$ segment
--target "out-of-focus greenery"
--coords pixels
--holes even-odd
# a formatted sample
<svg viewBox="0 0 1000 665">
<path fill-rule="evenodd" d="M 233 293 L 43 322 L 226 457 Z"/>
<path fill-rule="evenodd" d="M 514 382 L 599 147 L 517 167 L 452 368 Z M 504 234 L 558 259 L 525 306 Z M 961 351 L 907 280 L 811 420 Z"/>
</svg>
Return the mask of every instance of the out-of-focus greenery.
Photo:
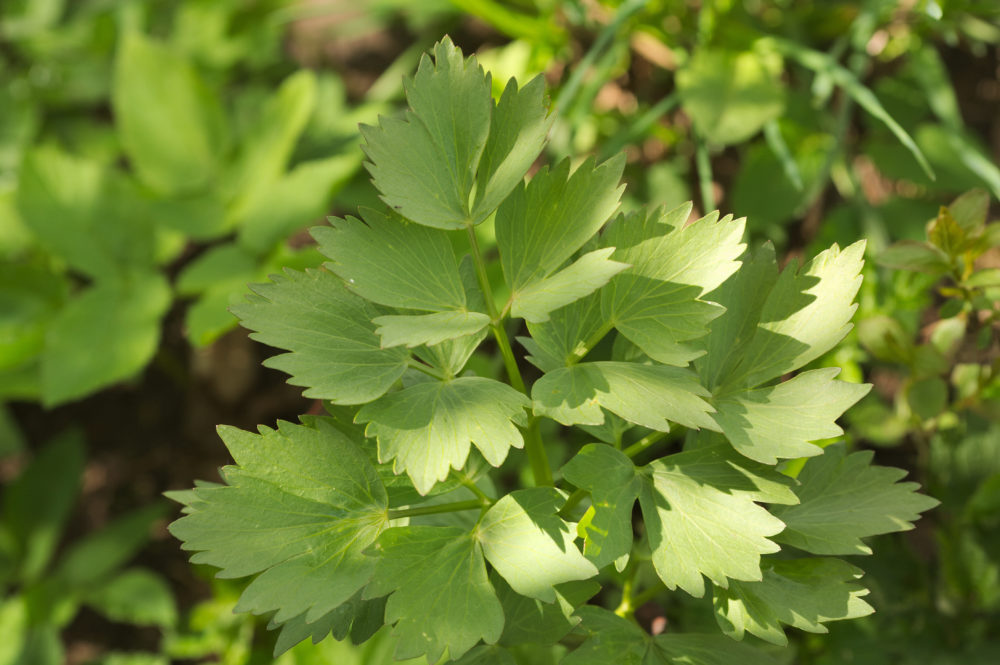
<svg viewBox="0 0 1000 665">
<path fill-rule="evenodd" d="M 828 361 L 845 366 L 850 379 L 877 384 L 849 422 L 853 445 L 877 446 L 890 462 L 911 467 L 942 505 L 913 538 L 886 538 L 865 566 L 878 613 L 799 643 L 801 662 L 997 662 L 1000 603 L 998 365 L 995 225 L 983 236 L 992 248 L 967 265 L 938 209 L 972 187 L 1000 199 L 1000 173 L 981 126 L 969 126 L 948 68 L 995 61 L 1000 38 L 1000 5 L 993 0 L 422 0 L 317 1 L 289 0 L 7 0 L 0 4 L 0 401 L 37 400 L 51 406 L 78 399 L 136 375 L 157 355 L 165 315 L 176 306 L 191 344 L 208 345 L 236 324 L 226 307 L 243 298 L 246 285 L 286 266 L 315 266 L 318 256 L 287 238 L 327 213 L 341 191 L 345 207 L 374 194 L 358 187 L 362 155 L 354 141 L 356 124 L 390 112 L 417 53 L 449 30 L 474 43 L 499 92 L 507 78 L 547 74 L 556 111 L 549 158 L 629 151 L 630 206 L 698 200 L 701 208 L 746 213 L 751 234 L 797 252 L 867 236 L 869 251 L 857 330 Z M 226 653 L 224 663 L 269 662 L 267 648 L 253 647 L 254 625 L 231 618 L 223 608 L 237 594 L 216 586 L 216 597 L 171 627 L 173 650 L 203 638 L 201 653 Z M 331 67 L 306 68 L 292 56 L 309 40 L 351 48 L 368 35 L 407 41 L 390 50 L 395 61 L 359 96 Z M 46 646 L 86 594 L 74 591 L 44 612 L 26 604 L 22 546 L 37 537 L 13 532 L 5 511 L 0 578 L 16 581 L 0 609 L 0 629 L 37 616 Z M 895 242 L 922 242 L 931 219 L 948 268 L 918 262 L 938 251 Z M 328 639 L 321 657 L 302 645 L 282 658 L 359 659 Z M 0 455 L 24 447 L 4 410 L 0 412 Z M 679 605 L 666 612 L 694 617 L 699 609 Z M 526 662 L 555 662 L 552 655 L 525 655 Z M 70 487 L 79 479 L 79 464 L 65 473 Z M 50 552 L 29 565 L 46 571 Z M 380 663 L 374 650 L 357 662 Z M 319 25 L 304 37 L 297 26 Z"/>
</svg>

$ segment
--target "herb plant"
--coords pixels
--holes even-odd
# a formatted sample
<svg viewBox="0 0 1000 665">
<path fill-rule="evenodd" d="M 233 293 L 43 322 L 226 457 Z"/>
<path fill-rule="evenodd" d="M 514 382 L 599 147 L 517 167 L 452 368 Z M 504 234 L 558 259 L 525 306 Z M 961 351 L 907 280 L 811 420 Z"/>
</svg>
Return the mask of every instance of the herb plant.
<svg viewBox="0 0 1000 665">
<path fill-rule="evenodd" d="M 405 85 L 410 110 L 362 129 L 371 177 L 385 204 L 312 231 L 327 262 L 323 269 L 277 274 L 234 311 L 257 340 L 288 351 L 267 361 L 328 406 L 328 413 L 249 432 L 219 428 L 236 464 L 222 469 L 224 485 L 203 484 L 184 497 L 186 515 L 170 527 L 196 562 L 217 566 L 222 577 L 254 576 L 236 609 L 270 616 L 280 652 L 309 637 L 366 640 L 384 624 L 393 626 L 397 657 L 481 663 L 518 663 L 524 645 L 566 645 L 565 663 L 768 663 L 767 653 L 741 641 L 747 633 L 777 645 L 786 644 L 785 626 L 823 633 L 827 622 L 869 614 L 860 570 L 838 557 L 870 554 L 865 537 L 905 529 L 935 502 L 900 480 L 903 471 L 871 465 L 871 453 L 847 453 L 836 421 L 869 387 L 836 380 L 837 368 L 801 369 L 840 341 L 850 328 L 865 246 L 831 247 L 803 266 L 780 270 L 768 245 L 749 252 L 743 242 L 744 220 L 712 213 L 688 224 L 691 205 L 618 214 L 624 158 L 547 166 L 524 179 L 543 147 L 551 119 L 540 78 L 521 86 L 512 79 L 494 102 L 491 77 L 444 39 Z M 649 634 L 634 621 L 639 605 L 680 595 L 713 598 L 718 629 Z M 492 351 L 501 357 L 506 381 L 490 376 Z M 515 339 L 528 353 L 521 361 L 511 334 L 524 321 L 528 334 Z M 498 263 L 480 249 L 495 234 Z"/>
</svg>

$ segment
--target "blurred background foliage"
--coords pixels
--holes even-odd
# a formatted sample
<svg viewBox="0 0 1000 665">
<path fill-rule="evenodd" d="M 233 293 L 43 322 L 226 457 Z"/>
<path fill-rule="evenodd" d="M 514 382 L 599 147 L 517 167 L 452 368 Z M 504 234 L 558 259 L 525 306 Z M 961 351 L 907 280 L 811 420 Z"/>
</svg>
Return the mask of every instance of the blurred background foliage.
<svg viewBox="0 0 1000 665">
<path fill-rule="evenodd" d="M 166 534 L 159 494 L 213 474 L 226 461 L 211 428 L 218 422 L 250 427 L 312 408 L 278 374 L 257 368 L 261 355 L 226 310 L 255 282 L 285 266 L 314 266 L 321 262 L 302 229 L 372 200 L 355 128 L 400 107 L 403 75 L 414 70 L 420 53 L 446 33 L 492 71 L 497 95 L 509 77 L 545 76 L 556 115 L 545 160 L 627 152 L 628 207 L 695 201 L 696 208 L 746 215 L 753 242 L 770 241 L 788 262 L 813 255 L 819 247 L 868 238 L 868 257 L 854 333 L 818 364 L 841 366 L 849 380 L 872 382 L 876 389 L 845 418 L 849 445 L 875 448 L 881 462 L 907 468 L 943 504 L 908 534 L 880 539 L 865 567 L 875 616 L 832 626 L 830 635 L 804 637 L 781 654 L 787 663 L 995 663 L 1000 661 L 1000 237 L 995 217 L 1000 187 L 1000 7 L 994 0 L 5 0 L 0 7 L 0 476 L 4 483 L 0 536 L 0 636 L 0 663 L 155 663 L 212 658 L 232 664 L 273 662 L 265 623 L 231 613 L 240 586 L 191 568 Z M 392 638 L 381 633 L 358 649 L 331 640 L 287 652 L 279 663 L 389 663 Z M 637 616 L 679 630 L 715 621 L 706 604 L 677 594 L 647 605 Z M 522 663 L 554 663 L 558 654 L 525 651 Z M 477 373 L 497 372 L 486 357 L 472 360 Z"/>
</svg>

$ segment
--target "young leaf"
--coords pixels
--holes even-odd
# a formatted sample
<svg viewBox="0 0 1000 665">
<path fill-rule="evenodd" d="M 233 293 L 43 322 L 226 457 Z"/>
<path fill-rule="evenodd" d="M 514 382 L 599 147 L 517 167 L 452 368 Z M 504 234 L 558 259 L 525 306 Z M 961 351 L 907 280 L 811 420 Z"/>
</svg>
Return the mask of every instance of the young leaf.
<svg viewBox="0 0 1000 665">
<path fill-rule="evenodd" d="M 618 450 L 603 444 L 587 444 L 562 469 L 564 479 L 589 492 L 594 513 L 588 524 L 582 526 L 584 533 L 584 554 L 598 568 L 602 568 L 631 551 L 633 543 L 632 512 L 642 486 L 641 480 L 631 460 Z"/>
<path fill-rule="evenodd" d="M 873 454 L 870 450 L 847 455 L 842 444 L 826 447 L 823 455 L 810 459 L 798 476 L 801 485 L 795 490 L 800 502 L 796 505 L 774 507 L 771 512 L 786 524 L 786 529 L 774 539 L 812 553 L 824 555 L 871 554 L 871 549 L 862 542 L 861 538 L 913 528 L 911 522 L 919 518 L 920 513 L 937 505 L 936 499 L 917 493 L 917 483 L 899 481 L 907 472 L 896 468 L 871 465 Z"/>
<path fill-rule="evenodd" d="M 318 619 L 352 597 L 371 577 L 376 561 L 362 553 L 387 525 L 387 496 L 376 472 L 358 446 L 326 421 L 317 421 L 317 429 L 281 422 L 277 430 L 261 427 L 259 435 L 224 426 L 219 431 L 238 466 L 225 468 L 226 486 L 197 489 L 194 511 L 169 526 L 172 534 L 184 542 L 184 549 L 196 551 L 191 561 L 218 566 L 222 577 L 258 575 L 242 594 L 237 610 L 263 613 L 277 610 L 274 621 L 283 622 L 305 614 L 307 623 Z"/>
<path fill-rule="evenodd" d="M 726 384 L 753 387 L 800 367 L 829 350 L 847 334 L 853 325 L 849 322 L 858 306 L 853 301 L 861 282 L 860 270 L 863 264 L 864 241 L 860 241 L 842 250 L 834 246 L 818 255 L 798 272 L 790 268 L 783 271 L 768 295 L 760 312 L 758 324 L 752 338 L 745 349 L 740 363 Z"/>
<path fill-rule="evenodd" d="M 311 230 L 322 252 L 332 260 L 327 266 L 344 280 L 352 291 L 369 300 L 387 306 L 433 311 L 462 310 L 466 305 L 466 295 L 452 246 L 446 234 L 407 221 L 395 214 L 364 208 L 361 212 L 364 222 L 354 218 L 332 219 L 334 227 L 318 227 Z"/>
<path fill-rule="evenodd" d="M 379 127 L 362 126 L 361 131 L 366 141 L 367 167 L 384 201 L 394 210 L 416 223 L 441 229 L 458 229 L 471 223 L 469 206 L 476 168 L 488 139 L 492 112 L 491 80 L 473 58 L 463 60 L 462 53 L 446 38 L 434 46 L 434 60 L 424 54 L 414 79 L 404 83 L 410 108 L 402 119 L 380 118 Z"/>
<path fill-rule="evenodd" d="M 827 633 L 825 622 L 862 617 L 873 613 L 874 609 L 861 598 L 870 592 L 854 582 L 862 576 L 862 571 L 838 559 L 824 558 L 776 560 L 764 570 L 763 579 L 758 582 L 731 582 L 728 589 L 715 588 L 714 603 L 718 625 L 727 635 L 741 641 L 746 631 L 771 643 L 785 646 L 788 642 L 781 623 L 813 633 Z"/>
<path fill-rule="evenodd" d="M 713 417 L 733 446 L 744 455 L 759 462 L 773 464 L 780 458 L 809 457 L 822 454 L 822 449 L 809 442 L 841 435 L 843 431 L 834 421 L 870 390 L 870 386 L 833 380 L 840 368 L 823 368 L 802 373 L 785 382 L 770 387 L 727 393 L 715 400 L 716 412 Z"/>
<path fill-rule="evenodd" d="M 625 160 L 622 155 L 596 166 L 593 159 L 588 159 L 571 174 L 569 160 L 563 160 L 553 170 L 543 167 L 527 185 L 519 185 L 498 209 L 496 217 L 496 235 L 502 268 L 513 299 L 526 287 L 549 276 L 559 268 L 596 233 L 615 211 L 624 188 L 619 184 Z"/>
<path fill-rule="evenodd" d="M 272 276 L 272 283 L 253 286 L 257 297 L 250 297 L 248 302 L 232 308 L 243 326 L 255 331 L 251 338 L 292 352 L 270 358 L 263 364 L 290 374 L 289 383 L 306 388 L 305 397 L 331 400 L 342 405 L 367 403 L 385 393 L 406 371 L 409 355 L 404 348 L 382 349 L 371 320 L 382 312 L 348 291 L 336 276 L 321 270 L 302 272 L 287 270 L 285 274 Z"/>
<path fill-rule="evenodd" d="M 531 405 L 524 395 L 503 383 L 480 377 L 463 377 L 449 381 L 420 383 L 387 395 L 363 407 L 356 416 L 356 422 L 367 423 L 366 434 L 378 438 L 379 460 L 384 463 L 393 460 L 395 473 L 407 472 L 418 492 L 425 494 L 438 482 L 445 479 L 451 468 L 462 469 L 469 454 L 470 444 L 475 444 L 492 466 L 499 466 L 505 458 L 510 447 L 523 447 L 523 439 L 515 424 L 525 424 L 524 409 Z"/>
<path fill-rule="evenodd" d="M 714 446 L 672 455 L 654 461 L 642 470 L 645 480 L 639 497 L 656 571 L 668 588 L 680 587 L 695 597 L 704 595 L 703 574 L 717 585 L 726 588 L 729 578 L 752 581 L 761 580 L 760 556 L 781 549 L 769 539 L 782 531 L 785 525 L 753 501 L 794 502 L 795 498 L 788 488 L 788 480 L 767 467 L 737 458 L 727 446 Z"/>
<path fill-rule="evenodd" d="M 604 421 L 602 407 L 633 423 L 661 431 L 669 431 L 669 420 L 693 428 L 706 427 L 713 430 L 717 427 L 709 415 L 714 409 L 701 398 L 708 396 L 708 392 L 699 385 L 691 372 L 678 368 L 622 362 L 602 361 L 565 367 L 548 372 L 533 385 L 532 394 L 535 413 L 552 418 L 565 425 L 581 424 L 598 425 Z"/>
<path fill-rule="evenodd" d="M 517 593 L 551 603 L 556 601 L 556 585 L 573 580 L 586 580 L 596 575 L 598 571 L 579 551 L 574 543 L 575 531 L 556 514 L 566 500 L 566 494 L 554 488 L 539 487 L 515 491 L 501 498 L 484 516 L 477 531 L 477 536 L 487 560 Z"/>
<path fill-rule="evenodd" d="M 480 159 L 476 182 L 476 198 L 472 212 L 472 219 L 476 224 L 487 218 L 500 204 L 522 179 L 544 146 L 545 137 L 554 117 L 548 116 L 545 104 L 545 84 L 542 76 L 537 76 L 519 90 L 515 79 L 510 79 L 493 110 L 490 134 Z"/>
<path fill-rule="evenodd" d="M 378 556 L 374 577 L 365 592 L 366 597 L 372 598 L 391 593 L 386 606 L 385 623 L 395 625 L 394 634 L 399 640 L 395 654 L 398 660 L 427 654 L 428 662 L 436 663 L 446 650 L 452 659 L 458 659 L 481 640 L 491 645 L 500 638 L 504 622 L 503 609 L 488 579 L 481 546 L 474 535 L 463 529 L 453 527 L 410 526 L 387 529 L 372 549 Z"/>
</svg>

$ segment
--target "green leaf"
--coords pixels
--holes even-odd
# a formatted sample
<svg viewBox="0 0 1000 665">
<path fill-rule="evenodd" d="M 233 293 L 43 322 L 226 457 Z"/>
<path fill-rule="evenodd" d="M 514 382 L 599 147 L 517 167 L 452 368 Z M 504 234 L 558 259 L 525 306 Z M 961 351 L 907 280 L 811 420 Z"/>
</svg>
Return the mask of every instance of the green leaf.
<svg viewBox="0 0 1000 665">
<path fill-rule="evenodd" d="M 151 360 L 159 345 L 161 319 L 171 303 L 170 287 L 159 273 L 137 273 L 122 281 L 98 282 L 70 301 L 52 321 L 48 329 L 41 367 L 43 401 L 50 406 L 74 400 L 119 381 L 129 378 L 138 372 Z M 81 353 L 81 349 L 102 349 L 101 353 Z"/>
<path fill-rule="evenodd" d="M 18 209 L 25 224 L 34 234 L 41 245 L 64 260 L 73 268 L 93 278 L 119 278 L 129 270 L 148 269 L 154 264 L 154 247 L 153 230 L 144 215 L 144 204 L 133 181 L 94 162 L 70 156 L 53 147 L 41 147 L 28 153 L 21 171 L 17 196 Z"/>
<path fill-rule="evenodd" d="M 512 295 L 510 312 L 512 316 L 523 318 L 530 322 L 542 322 L 548 319 L 551 312 L 592 293 L 606 284 L 617 274 L 628 268 L 627 264 L 609 259 L 615 248 L 606 248 L 593 251 L 583 255 L 569 266 L 548 277 L 532 283 Z"/>
<path fill-rule="evenodd" d="M 828 633 L 825 622 L 862 617 L 875 611 L 862 597 L 868 594 L 868 590 L 853 582 L 863 575 L 862 571 L 838 559 L 822 558 L 775 560 L 765 570 L 760 582 L 732 582 L 728 589 L 715 588 L 714 603 L 717 621 L 721 629 L 732 638 L 742 640 L 746 631 L 771 643 L 785 646 L 788 642 L 781 623 L 812 633 Z"/>
<path fill-rule="evenodd" d="M 575 580 L 585 580 L 597 575 L 597 568 L 581 554 L 574 543 L 575 531 L 570 524 L 562 520 L 557 513 L 566 500 L 566 494 L 552 487 L 538 487 L 515 491 L 503 497 L 493 505 L 480 522 L 477 534 L 487 560 L 517 593 L 551 603 L 556 601 L 556 585 Z"/>
<path fill-rule="evenodd" d="M 901 469 L 871 465 L 873 451 L 863 451 L 847 455 L 842 444 L 826 447 L 822 456 L 813 458 L 806 463 L 798 478 L 801 484 L 795 491 L 800 501 L 798 505 L 773 507 L 771 512 L 786 524 L 786 528 L 775 540 L 815 554 L 828 555 L 870 554 L 872 550 L 862 542 L 861 538 L 910 529 L 920 513 L 937 505 L 937 499 L 916 493 L 917 483 L 897 481 L 907 474 Z"/>
<path fill-rule="evenodd" d="M 366 165 L 378 190 L 389 207 L 416 223 L 441 229 L 463 228 L 471 222 L 469 208 L 476 168 L 488 139 L 492 110 L 491 81 L 473 57 L 464 61 L 461 51 L 446 38 L 434 46 L 434 60 L 424 54 L 414 79 L 404 82 L 410 109 L 402 119 L 380 118 L 378 127 L 360 126 L 366 143 L 365 152 L 369 160 Z"/>
<path fill-rule="evenodd" d="M 950 261 L 947 254 L 935 246 L 928 243 L 909 240 L 902 240 L 885 249 L 877 258 L 878 264 L 891 268 L 905 270 L 924 272 L 931 274 L 939 274 L 947 272 L 950 268 Z"/>
<path fill-rule="evenodd" d="M 795 497 L 788 488 L 792 481 L 767 467 L 737 457 L 728 446 L 711 446 L 668 456 L 653 462 L 641 470 L 646 479 L 639 496 L 656 572 L 669 589 L 680 587 L 695 597 L 704 595 L 703 574 L 718 586 L 726 588 L 729 579 L 756 581 L 761 579 L 760 558 L 762 554 L 777 552 L 780 548 L 768 538 L 782 531 L 785 525 L 753 501 L 794 503 Z"/>
<path fill-rule="evenodd" d="M 967 232 L 971 233 L 985 226 L 989 212 L 990 198 L 988 193 L 981 189 L 974 189 L 964 193 L 954 200 L 948 207 L 949 212 L 954 221 Z"/>
<path fill-rule="evenodd" d="M 158 626 L 164 628 L 174 627 L 177 619 L 177 610 L 171 590 L 167 583 L 161 576 L 146 570 L 137 568 L 126 570 L 88 595 L 85 600 L 87 604 L 112 621 L 127 623 L 139 626 Z"/>
<path fill-rule="evenodd" d="M 579 618 L 573 616 L 574 610 L 602 590 L 597 580 L 581 580 L 568 582 L 555 586 L 556 603 L 548 603 L 516 593 L 498 574 L 492 580 L 504 610 L 505 622 L 502 635 L 498 643 L 504 646 L 516 646 L 522 644 L 555 644 L 579 623 Z"/>
<path fill-rule="evenodd" d="M 411 526 L 386 529 L 373 548 L 378 555 L 375 574 L 365 593 L 368 598 L 392 593 L 386 606 L 385 623 L 395 625 L 394 634 L 399 640 L 395 655 L 398 660 L 426 654 L 429 663 L 437 662 L 447 649 L 450 658 L 459 658 L 481 640 L 491 645 L 500 638 L 504 620 L 502 607 L 488 579 L 481 546 L 475 537 L 466 530 L 453 527 Z"/>
<path fill-rule="evenodd" d="M 258 255 L 265 254 L 296 231 L 323 217 L 328 211 L 332 196 L 358 171 L 361 159 L 354 153 L 301 163 L 269 186 L 264 187 L 248 202 L 241 221 L 237 239 L 239 245 Z"/>
<path fill-rule="evenodd" d="M 90 591 L 106 583 L 109 576 L 138 553 L 150 538 L 153 524 L 164 517 L 167 506 L 161 502 L 136 509 L 116 519 L 99 531 L 89 534 L 82 540 L 75 542 L 62 556 L 54 570 L 46 581 L 63 590 L 75 590 Z"/>
<path fill-rule="evenodd" d="M 585 341 L 602 329 L 605 324 L 601 310 L 601 299 L 598 293 L 578 300 L 550 313 L 549 319 L 541 323 L 527 323 L 531 337 L 519 337 L 518 341 L 530 352 L 526 358 L 545 373 L 569 365 L 569 359 L 583 353 Z"/>
<path fill-rule="evenodd" d="M 45 446 L 23 472 L 6 487 L 3 493 L 3 524 L 16 546 L 16 557 L 20 565 L 19 577 L 25 582 L 35 581 L 44 572 L 60 539 L 64 525 L 80 489 L 85 454 L 82 438 L 79 433 L 71 431 L 56 438 Z"/>
<path fill-rule="evenodd" d="M 715 289 L 739 268 L 738 257 L 746 250 L 741 241 L 745 225 L 745 219 L 733 221 L 731 215 L 719 221 L 717 213 L 704 217 L 689 225 L 684 225 L 692 207 L 688 204 L 667 212 L 661 209 L 649 214 L 637 213 L 621 216 L 612 223 L 602 237 L 602 244 L 617 246 L 614 257 L 632 266 L 629 270 L 614 278 L 609 287 L 602 291 L 602 311 L 605 318 L 653 359 L 666 364 L 683 366 L 705 352 L 689 342 L 708 334 L 707 324 L 725 311 L 711 302 L 701 300 L 702 296 Z"/>
<path fill-rule="evenodd" d="M 372 322 L 377 325 L 376 334 L 380 336 L 382 349 L 403 345 L 410 347 L 421 345 L 435 345 L 445 341 L 477 333 L 489 325 L 490 319 L 488 315 L 476 312 L 447 311 L 423 315 L 387 315 L 374 318 Z"/>
<path fill-rule="evenodd" d="M 135 31 L 127 31 L 121 41 L 116 58 L 112 97 L 115 118 L 122 144 L 141 180 L 151 188 L 165 194 L 173 194 L 203 188 L 217 172 L 220 158 L 225 152 L 227 123 L 216 95 L 207 88 L 191 64 L 183 56 Z"/>
<path fill-rule="evenodd" d="M 68 279 L 62 275 L 54 273 L 47 268 L 26 263 L 8 262 L 0 265 L 0 372 L 21 367 L 37 358 L 43 349 L 46 329 L 61 307 L 67 296 L 70 285 Z M 0 437 L 0 450 L 4 449 L 2 435 Z"/>
<path fill-rule="evenodd" d="M 274 655 L 277 657 L 306 639 L 310 639 L 315 645 L 332 634 L 333 639 L 340 641 L 350 636 L 352 644 L 360 644 L 367 641 L 382 627 L 386 601 L 385 597 L 366 600 L 362 598 L 362 591 L 358 591 L 349 599 L 327 614 L 310 622 L 306 621 L 307 613 L 278 625 L 272 620 L 267 629 L 279 629 L 280 632 L 275 642 Z"/>
<path fill-rule="evenodd" d="M 445 480 L 451 468 L 460 469 L 465 465 L 471 443 L 475 445 L 491 465 L 500 467 L 510 447 L 522 448 L 523 439 L 515 424 L 526 424 L 524 409 L 531 405 L 527 397 L 505 384 L 481 377 L 463 377 L 444 382 L 435 381 L 420 383 L 387 395 L 361 408 L 356 417 L 357 422 L 368 423 L 365 435 L 377 437 L 380 463 L 393 460 L 395 473 L 407 472 L 418 492 L 425 494 L 438 482 Z"/>
<path fill-rule="evenodd" d="M 306 621 L 315 621 L 350 598 L 370 580 L 376 560 L 363 554 L 387 525 L 387 496 L 377 474 L 358 445 L 325 421 L 317 421 L 315 429 L 279 421 L 277 431 L 261 426 L 259 435 L 228 427 L 218 429 L 237 465 L 223 470 L 227 486 L 195 489 L 197 500 L 194 511 L 170 525 L 171 533 L 184 542 L 184 549 L 196 551 L 191 561 L 220 567 L 220 577 L 257 576 L 244 591 L 236 611 L 269 612 L 277 610 L 273 620 L 283 622 L 305 614 Z"/>
<path fill-rule="evenodd" d="M 525 185 L 519 185 L 498 209 L 496 216 L 496 236 L 502 268 L 513 299 L 526 287 L 549 276 L 559 268 L 596 233 L 615 211 L 624 188 L 619 183 L 624 165 L 624 154 L 596 166 L 593 158 L 588 159 L 571 174 L 569 160 L 565 158 L 551 171 L 545 166 Z"/>
<path fill-rule="evenodd" d="M 398 215 L 366 208 L 361 210 L 364 222 L 354 218 L 332 219 L 334 227 L 317 227 L 312 230 L 322 253 L 333 260 L 327 266 L 344 280 L 352 291 L 371 301 L 387 306 L 434 311 L 461 310 L 466 306 L 466 295 L 453 249 L 446 233 L 406 221 Z"/>
<path fill-rule="evenodd" d="M 761 310 L 779 274 L 773 248 L 768 242 L 744 259 L 740 269 L 712 293 L 712 300 L 724 307 L 726 312 L 711 322 L 709 335 L 703 341 L 708 352 L 694 363 L 706 388 L 714 389 L 728 377 L 741 360 L 744 349 L 752 338 L 760 318 Z"/>
<path fill-rule="evenodd" d="M 254 286 L 257 295 L 244 304 L 232 308 L 243 326 L 255 331 L 251 338 L 292 352 L 270 358 L 263 364 L 290 374 L 290 384 L 306 387 L 305 397 L 327 399 L 342 404 L 359 404 L 368 402 L 383 394 L 401 377 L 407 366 L 408 354 L 404 348 L 382 349 L 370 319 L 382 313 L 365 301 L 347 291 L 340 279 L 328 272 L 319 270 L 302 272 L 287 270 L 284 276 L 272 276 L 273 283 Z"/>
<path fill-rule="evenodd" d="M 759 322 L 748 344 L 743 350 L 740 364 L 735 368 L 725 385 L 753 387 L 800 367 L 828 351 L 852 329 L 850 321 L 857 307 L 853 301 L 862 280 L 860 273 L 863 263 L 864 241 L 859 241 L 841 251 L 836 245 L 818 255 L 798 272 L 791 267 L 784 270 L 768 294 L 759 315 Z"/>
<path fill-rule="evenodd" d="M 483 645 L 475 648 L 464 655 L 461 659 L 454 661 L 455 665 L 517 665 L 517 663 L 512 655 L 506 650 L 497 646 L 487 646 Z"/>
<path fill-rule="evenodd" d="M 483 151 L 476 176 L 476 198 L 472 211 L 472 219 L 476 224 L 487 218 L 501 203 L 522 179 L 543 148 L 546 135 L 553 121 L 554 116 L 547 116 L 545 101 L 545 83 L 542 76 L 537 76 L 519 90 L 515 79 L 510 79 L 493 110 L 489 137 Z"/>
<path fill-rule="evenodd" d="M 284 173 L 291 154 L 314 109 L 317 96 L 317 77 L 311 70 L 302 69 L 285 79 L 274 93 L 265 100 L 257 118 L 251 123 L 242 137 L 241 150 L 223 188 L 237 197 L 236 209 L 240 209 L 261 190 L 269 187 Z"/>
<path fill-rule="evenodd" d="M 736 662 L 745 665 L 776 665 L 775 661 L 757 649 L 731 640 L 720 635 L 669 633 L 652 637 L 636 624 L 600 607 L 584 606 L 576 612 L 583 619 L 581 626 L 587 638 L 583 644 L 560 661 L 560 665 L 606 665 L 610 663 L 621 665 L 731 665 Z"/>
<path fill-rule="evenodd" d="M 593 516 L 585 526 L 581 524 L 584 535 L 584 554 L 598 568 L 602 568 L 624 555 L 630 553 L 633 545 L 632 512 L 642 486 L 641 481 L 631 460 L 620 451 L 604 444 L 587 444 L 562 469 L 563 477 L 572 484 L 590 493 Z"/>
<path fill-rule="evenodd" d="M 767 122 L 780 116 L 784 108 L 784 87 L 781 80 L 782 62 L 778 54 L 755 51 L 736 52 L 702 48 L 697 50 L 686 67 L 677 72 L 677 85 L 683 107 L 700 134 L 714 144 L 725 145 L 742 142 L 759 132 Z"/>
<path fill-rule="evenodd" d="M 684 369 L 623 362 L 604 361 L 579 364 L 550 371 L 536 382 L 532 389 L 535 414 L 552 418 L 565 425 L 581 424 L 598 425 L 604 421 L 602 407 L 633 423 L 661 431 L 669 431 L 669 420 L 694 428 L 706 427 L 713 430 L 717 427 L 709 415 L 713 409 L 703 398 L 710 394 L 698 384 L 694 374 Z"/>
<path fill-rule="evenodd" d="M 822 449 L 810 442 L 842 435 L 843 431 L 834 421 L 871 390 L 870 384 L 856 384 L 833 380 L 840 373 L 840 368 L 825 368 L 805 372 L 774 386 L 725 394 L 715 401 L 716 412 L 713 417 L 735 449 L 750 458 L 762 463 L 773 464 L 780 458 L 810 457 L 822 454 Z"/>
</svg>

